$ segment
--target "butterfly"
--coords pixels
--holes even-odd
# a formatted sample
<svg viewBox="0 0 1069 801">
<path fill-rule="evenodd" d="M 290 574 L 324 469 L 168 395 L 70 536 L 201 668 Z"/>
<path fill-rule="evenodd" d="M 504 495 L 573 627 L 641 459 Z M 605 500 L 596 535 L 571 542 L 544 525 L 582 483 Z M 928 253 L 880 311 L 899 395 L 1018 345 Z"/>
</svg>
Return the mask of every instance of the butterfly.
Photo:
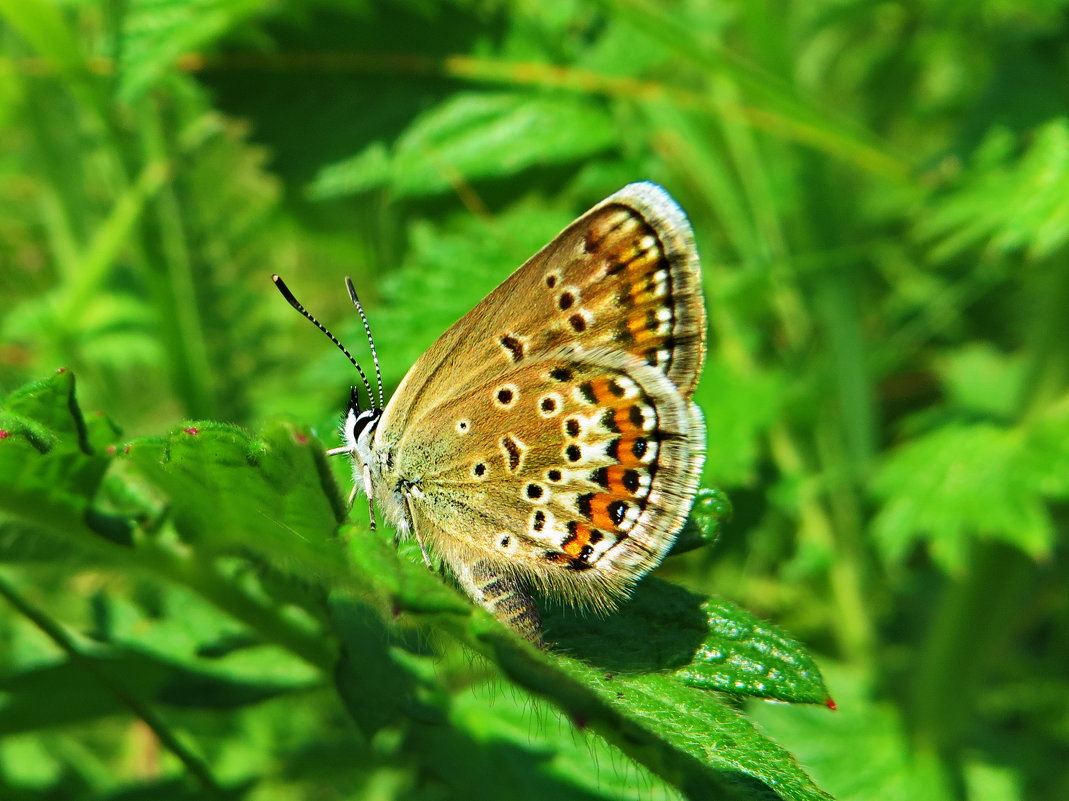
<svg viewBox="0 0 1069 801">
<path fill-rule="evenodd" d="M 365 372 L 332 334 L 304 309 L 276 274 L 272 279 L 290 304 L 325 332 L 359 370 L 368 398 L 366 409 L 355 386 L 343 425 L 344 445 L 327 452 L 352 456 L 354 486 L 378 506 L 400 535 L 416 538 L 429 567 L 434 554 L 475 602 L 529 640 L 540 641 L 541 622 L 534 594 L 552 595 L 578 606 L 606 612 L 628 597 L 635 583 L 663 559 L 687 517 L 697 490 L 706 449 L 703 417 L 692 398 L 704 361 L 706 320 L 698 255 L 686 216 L 662 187 L 643 181 L 626 186 L 579 217 L 450 328 L 412 366 L 386 405 L 370 327 L 350 279 L 345 280 L 372 347 L 378 384 L 377 404 Z"/>
</svg>

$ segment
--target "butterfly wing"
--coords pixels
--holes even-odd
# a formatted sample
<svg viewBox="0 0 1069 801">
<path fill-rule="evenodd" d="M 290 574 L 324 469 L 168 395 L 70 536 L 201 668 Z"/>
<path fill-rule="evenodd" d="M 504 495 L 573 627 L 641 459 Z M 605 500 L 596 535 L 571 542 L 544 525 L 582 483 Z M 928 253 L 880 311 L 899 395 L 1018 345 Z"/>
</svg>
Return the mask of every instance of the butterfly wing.
<svg viewBox="0 0 1069 801">
<path fill-rule="evenodd" d="M 661 188 L 645 183 L 627 186 L 579 218 L 454 325 L 414 365 L 387 406 L 375 432 L 375 492 L 388 515 L 440 555 L 474 597 L 502 618 L 527 616 L 519 584 L 530 583 L 586 605 L 609 607 L 666 554 L 692 503 L 704 457 L 704 428 L 699 410 L 690 401 L 704 358 L 705 316 L 698 260 L 687 218 Z M 507 610 L 487 601 L 486 586 L 502 593 Z"/>
<path fill-rule="evenodd" d="M 487 575 L 516 578 L 579 604 L 608 607 L 627 594 L 634 582 L 662 559 L 690 510 L 704 457 L 704 429 L 699 411 L 661 371 L 628 352 L 600 348 L 580 352 L 568 345 L 542 357 L 510 365 L 490 383 L 476 383 L 421 417 L 396 454 L 398 474 L 407 476 L 406 493 L 415 533 L 459 574 L 469 565 L 482 561 L 494 567 Z"/>
<path fill-rule="evenodd" d="M 691 398 L 703 364 L 705 343 L 705 315 L 699 263 L 690 226 L 683 212 L 663 189 L 649 182 L 630 184 L 577 219 L 448 330 L 413 365 L 386 408 L 379 430 L 404 430 L 415 416 L 428 410 L 427 398 L 444 399 L 463 389 L 479 368 L 503 368 L 568 344 L 624 350 L 664 372 L 685 398 Z"/>
</svg>

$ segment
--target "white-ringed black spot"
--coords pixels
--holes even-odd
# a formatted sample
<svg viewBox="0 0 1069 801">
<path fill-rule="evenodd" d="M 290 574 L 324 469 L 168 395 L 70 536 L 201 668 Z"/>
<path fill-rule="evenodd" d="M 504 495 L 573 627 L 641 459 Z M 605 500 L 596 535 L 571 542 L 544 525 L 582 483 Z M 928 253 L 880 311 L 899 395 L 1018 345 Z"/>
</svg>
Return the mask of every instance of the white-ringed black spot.
<svg viewBox="0 0 1069 801">
<path fill-rule="evenodd" d="M 569 309 L 574 303 L 575 299 L 574 295 L 570 292 L 565 291 L 560 294 L 558 298 L 558 306 L 563 311 Z"/>
<path fill-rule="evenodd" d="M 507 534 L 501 535 L 500 544 L 501 547 L 508 547 L 510 543 L 510 536 Z"/>
<path fill-rule="evenodd" d="M 470 428 L 470 422 L 466 419 L 461 419 L 456 422 L 455 429 L 457 433 L 464 434 L 469 432 Z"/>
<path fill-rule="evenodd" d="M 545 524 L 546 518 L 545 512 L 541 510 L 538 510 L 533 514 L 531 527 L 534 532 L 541 532 L 543 529 Z"/>
<path fill-rule="evenodd" d="M 558 469 L 549 469 L 546 473 L 546 477 L 548 481 L 554 482 L 558 482 L 562 480 L 562 472 Z"/>
<path fill-rule="evenodd" d="M 627 502 L 618 500 L 610 503 L 607 508 L 609 514 L 615 525 L 619 526 L 623 520 L 628 508 Z"/>
<path fill-rule="evenodd" d="M 572 444 L 565 447 L 564 454 L 566 459 L 571 462 L 578 462 L 582 457 L 582 453 L 581 449 L 578 445 Z"/>
<path fill-rule="evenodd" d="M 538 500 L 542 498 L 545 492 L 542 486 L 535 483 L 530 483 L 526 486 L 525 491 L 526 497 L 532 500 Z"/>
<path fill-rule="evenodd" d="M 554 394 L 546 395 L 539 399 L 538 406 L 540 414 L 544 417 L 549 417 L 553 416 L 559 412 L 561 403 L 560 395 Z"/>
<path fill-rule="evenodd" d="M 569 417 L 564 422 L 564 428 L 565 432 L 568 437 L 575 438 L 579 436 L 581 432 L 581 423 L 576 417 Z"/>
<path fill-rule="evenodd" d="M 518 388 L 513 385 L 507 385 L 498 388 L 495 393 L 495 397 L 497 404 L 503 407 L 507 407 L 513 404 L 518 397 L 519 393 Z"/>
<path fill-rule="evenodd" d="M 477 462 L 473 467 L 472 471 L 474 476 L 478 478 L 482 477 L 486 474 L 487 470 L 486 464 L 482 462 Z"/>
</svg>

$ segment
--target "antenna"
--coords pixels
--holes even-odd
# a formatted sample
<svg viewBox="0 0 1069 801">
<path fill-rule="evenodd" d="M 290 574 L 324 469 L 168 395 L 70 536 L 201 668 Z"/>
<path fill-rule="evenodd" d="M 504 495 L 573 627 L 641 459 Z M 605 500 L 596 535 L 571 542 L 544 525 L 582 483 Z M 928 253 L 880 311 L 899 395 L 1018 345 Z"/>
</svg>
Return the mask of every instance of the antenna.
<svg viewBox="0 0 1069 801">
<path fill-rule="evenodd" d="M 323 325 L 299 303 L 280 276 L 272 273 L 272 279 L 280 292 L 289 304 L 318 328 L 341 350 L 357 370 L 362 380 L 368 395 L 369 403 L 374 404 L 370 382 L 362 369 L 356 360 L 351 354 L 327 328 Z M 359 399 L 354 390 L 354 398 Z M 379 366 L 376 359 L 376 368 Z M 365 320 L 365 328 L 367 324 Z"/>
<path fill-rule="evenodd" d="M 378 408 L 384 408 L 384 393 L 379 360 L 369 323 L 350 278 L 346 277 L 345 282 L 349 292 L 351 299 L 359 314 L 363 323 L 373 359 L 377 383 L 379 402 Z M 369 389 L 369 399 L 370 397 L 370 387 Z"/>
</svg>

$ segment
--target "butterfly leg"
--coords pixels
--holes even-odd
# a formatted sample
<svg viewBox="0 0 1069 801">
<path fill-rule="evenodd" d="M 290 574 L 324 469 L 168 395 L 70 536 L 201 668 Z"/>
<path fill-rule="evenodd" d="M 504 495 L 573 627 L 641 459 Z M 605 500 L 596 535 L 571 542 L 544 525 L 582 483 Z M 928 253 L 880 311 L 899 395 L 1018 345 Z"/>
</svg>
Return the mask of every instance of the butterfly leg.
<svg viewBox="0 0 1069 801">
<path fill-rule="evenodd" d="M 364 465 L 363 476 L 366 496 L 368 500 L 369 514 L 369 519 L 370 523 L 369 528 L 372 532 L 376 530 L 376 523 L 371 476 L 370 465 Z M 356 487 L 354 486 L 353 494 L 356 494 Z"/>
<path fill-rule="evenodd" d="M 541 619 L 533 599 L 522 582 L 514 577 L 499 573 L 487 560 L 478 560 L 469 565 L 458 565 L 454 571 L 461 588 L 479 604 L 504 624 L 532 642 L 541 645 Z"/>
</svg>

